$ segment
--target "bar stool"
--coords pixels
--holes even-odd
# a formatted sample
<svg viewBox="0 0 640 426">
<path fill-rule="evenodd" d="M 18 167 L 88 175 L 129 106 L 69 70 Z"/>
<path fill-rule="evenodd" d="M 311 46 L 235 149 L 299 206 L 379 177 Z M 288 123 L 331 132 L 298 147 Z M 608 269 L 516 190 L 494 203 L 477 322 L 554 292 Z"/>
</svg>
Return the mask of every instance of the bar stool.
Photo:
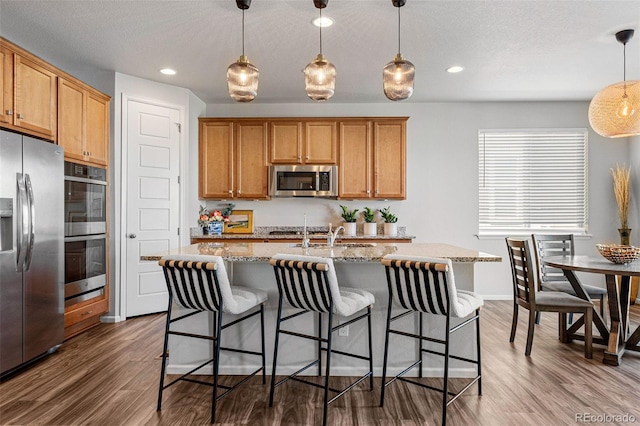
<svg viewBox="0 0 640 426">
<path fill-rule="evenodd" d="M 447 406 L 477 382 L 479 395 L 482 395 L 481 378 L 481 371 L 479 311 L 483 303 L 482 297 L 471 292 L 456 289 L 451 260 L 447 259 L 393 255 L 386 255 L 381 262 L 385 266 L 389 295 L 385 341 L 382 384 L 380 406 L 383 406 L 386 387 L 395 381 L 399 380 L 443 393 L 442 406 L 442 425 L 446 425 Z M 419 359 L 390 380 L 386 382 L 390 334 L 397 334 L 419 340 Z M 420 366 L 419 377 L 423 377 L 422 368 L 424 352 L 444 357 L 444 383 L 442 389 L 433 387 L 402 376 L 416 366 Z M 451 334 L 474 322 L 476 323 L 476 342 L 477 360 L 449 354 Z M 477 375 L 458 393 L 448 391 L 449 363 L 450 358 L 468 362 L 477 365 Z M 423 313 L 445 316 L 445 340 L 425 336 L 423 332 Z M 391 329 L 391 322 L 413 313 L 419 313 L 419 334 Z M 444 345 L 444 352 L 423 348 L 423 340 Z M 394 304 L 404 309 L 402 313 L 392 316 L 392 308 Z M 451 327 L 451 317 L 465 319 L 460 323 Z M 453 396 L 450 400 L 449 395 Z"/>
<path fill-rule="evenodd" d="M 369 381 L 369 390 L 373 390 L 373 374 L 371 323 L 371 308 L 375 300 L 374 295 L 367 291 L 353 288 L 339 287 L 332 259 L 328 258 L 277 254 L 269 262 L 274 268 L 279 294 L 277 321 L 269 406 L 273 407 L 274 389 L 290 379 L 324 389 L 323 412 L 322 426 L 326 425 L 328 405 L 368 377 Z M 276 383 L 277 358 L 279 349 L 279 340 L 281 333 L 318 342 L 317 359 Z M 368 361 L 369 371 L 344 389 L 339 390 L 329 387 L 330 367 L 332 353 Z M 332 348 L 332 336 L 335 331 L 363 319 L 367 319 L 368 333 L 368 356 L 339 351 Z M 301 315 L 314 312 L 318 313 L 318 336 L 281 329 L 282 323 L 297 318 Z M 300 373 L 317 364 L 319 377 L 322 371 L 321 351 L 326 351 L 326 367 L 323 386 L 297 377 Z M 367 308 L 365 312 L 341 324 L 333 326 L 334 316 L 349 317 Z M 282 318 L 283 302 L 300 310 Z M 322 329 L 322 313 L 328 313 L 328 326 L 325 338 Z M 337 394 L 329 399 L 329 390 Z"/>
<path fill-rule="evenodd" d="M 164 339 L 164 344 L 157 407 L 157 411 L 161 410 L 163 390 L 181 380 L 213 387 L 212 396 L 211 423 L 215 423 L 216 403 L 230 392 L 261 371 L 263 384 L 266 384 L 265 369 L 264 302 L 268 299 L 265 291 L 239 286 L 231 286 L 228 277 L 224 263 L 220 256 L 172 256 L 161 259 L 159 263 L 163 268 L 169 294 L 169 299 Z M 213 341 L 213 357 L 166 385 L 164 385 L 169 335 L 174 335 Z M 244 354 L 261 356 L 261 366 L 253 372 L 232 386 L 218 384 L 220 350 Z M 257 315 L 260 315 L 261 348 L 260 352 L 233 348 L 224 348 L 220 346 L 221 331 Z M 211 312 L 212 336 L 170 330 L 171 324 L 200 313 Z M 188 377 L 211 362 L 213 367 L 213 384 Z M 257 307 L 252 312 L 223 325 L 223 314 L 241 315 Z M 176 318 L 172 318 L 172 309 L 175 304 L 191 311 L 180 315 Z M 218 396 L 218 388 L 225 390 Z"/>
</svg>

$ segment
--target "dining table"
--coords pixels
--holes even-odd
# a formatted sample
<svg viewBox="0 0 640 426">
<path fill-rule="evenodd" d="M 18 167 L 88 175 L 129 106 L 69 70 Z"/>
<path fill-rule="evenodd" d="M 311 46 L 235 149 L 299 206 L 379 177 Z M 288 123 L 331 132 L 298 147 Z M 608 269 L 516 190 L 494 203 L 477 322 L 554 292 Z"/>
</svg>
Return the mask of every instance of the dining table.
<svg viewBox="0 0 640 426">
<path fill-rule="evenodd" d="M 602 257 L 582 255 L 566 255 L 562 256 L 551 256 L 541 259 L 544 264 L 552 267 L 561 269 L 579 297 L 591 301 L 575 272 L 580 272 L 605 275 L 610 320 L 608 325 L 595 307 L 593 311 L 593 321 L 602 338 L 593 338 L 594 343 L 601 343 L 607 346 L 603 359 L 603 364 L 614 365 L 620 365 L 622 357 L 626 350 L 640 352 L 640 324 L 631 334 L 629 319 L 630 295 L 630 285 L 631 277 L 640 277 L 640 261 L 631 262 L 626 264 L 616 264 Z M 572 324 L 567 333 L 567 339 L 576 338 L 582 338 L 575 332 L 583 325 L 584 317 Z"/>
</svg>

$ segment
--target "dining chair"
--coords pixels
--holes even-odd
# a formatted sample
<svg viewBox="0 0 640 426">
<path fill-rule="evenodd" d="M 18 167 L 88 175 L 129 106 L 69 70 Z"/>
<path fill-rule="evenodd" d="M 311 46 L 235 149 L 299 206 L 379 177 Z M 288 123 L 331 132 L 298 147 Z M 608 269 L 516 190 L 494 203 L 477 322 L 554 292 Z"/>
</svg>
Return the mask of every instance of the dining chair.
<svg viewBox="0 0 640 426">
<path fill-rule="evenodd" d="M 530 357 L 535 327 L 535 317 L 538 312 L 555 312 L 559 313 L 560 340 L 564 342 L 567 334 L 566 321 L 566 313 L 582 313 L 584 317 L 585 358 L 592 358 L 592 333 L 593 305 L 590 301 L 559 291 L 537 291 L 531 253 L 528 241 L 506 237 L 506 241 L 511 267 L 514 294 L 513 313 L 510 342 L 514 342 L 517 327 L 519 306 L 529 310 L 528 330 L 525 355 Z"/>
<path fill-rule="evenodd" d="M 371 317 L 372 306 L 375 301 L 374 295 L 366 290 L 339 286 L 332 259 L 319 257 L 296 255 L 277 254 L 269 261 L 274 269 L 279 297 L 272 374 L 269 401 L 269 407 L 273 405 L 275 388 L 287 381 L 292 380 L 323 389 L 323 409 L 322 426 L 326 425 L 328 405 L 369 377 L 369 390 L 373 390 L 373 375 Z M 282 334 L 317 342 L 317 358 L 292 374 L 276 382 L 277 359 L 280 350 L 279 343 Z M 344 389 L 334 389 L 329 386 L 331 359 L 333 353 L 352 358 L 367 361 L 367 372 Z M 364 319 L 367 321 L 368 342 L 368 356 L 334 349 L 332 335 L 344 327 Z M 317 334 L 306 334 L 283 328 L 281 324 L 307 313 L 318 313 L 318 327 Z M 297 375 L 317 364 L 319 377 L 322 372 L 322 351 L 326 352 L 326 367 L 322 385 L 302 378 Z M 296 311 L 283 317 L 283 308 L 285 303 Z M 323 334 L 323 314 L 328 314 L 327 334 Z M 333 324 L 335 316 L 345 318 L 337 325 Z M 299 345 L 292 346 L 288 349 L 295 352 Z M 329 400 L 329 391 L 335 392 L 334 396 Z M 292 325 L 300 321 L 295 319 Z"/>
<path fill-rule="evenodd" d="M 392 255 L 387 255 L 381 260 L 385 268 L 389 295 L 388 302 L 380 406 L 383 407 L 386 387 L 398 380 L 442 393 L 442 425 L 446 425 L 447 407 L 474 384 L 478 382 L 478 395 L 482 394 L 481 370 L 480 309 L 483 304 L 482 297 L 472 292 L 456 289 L 452 263 L 449 259 Z M 418 339 L 418 359 L 390 380 L 386 381 L 389 348 L 391 334 Z M 423 357 L 425 353 L 441 356 L 444 360 L 444 379 L 442 388 L 437 388 L 403 376 L 414 367 L 419 367 L 418 376 L 422 379 L 423 371 Z M 458 355 L 450 354 L 450 347 L 453 334 L 464 327 L 475 322 L 476 360 Z M 476 366 L 477 374 L 458 393 L 451 392 L 448 387 L 450 358 L 470 363 Z M 444 330 L 425 337 L 423 330 L 423 317 L 424 313 L 444 317 Z M 392 322 L 415 313 L 419 314 L 418 333 L 392 328 Z M 424 341 L 440 344 L 439 350 L 423 348 Z M 401 310 L 392 316 L 392 309 L 394 305 Z M 452 324 L 452 319 L 460 319 L 456 324 Z M 444 333 L 444 339 L 440 338 Z"/>
<path fill-rule="evenodd" d="M 261 290 L 235 285 L 231 286 L 223 260 L 220 256 L 199 256 L 174 256 L 162 258 L 159 262 L 163 269 L 169 294 L 169 298 L 164 337 L 164 344 L 157 407 L 157 411 L 161 410 L 163 390 L 180 381 L 186 381 L 212 387 L 211 423 L 215 422 L 217 402 L 257 373 L 262 372 L 262 383 L 266 384 L 265 367 L 264 311 L 264 303 L 267 299 L 267 293 Z M 165 385 L 165 381 L 169 335 L 208 340 L 213 342 L 211 358 Z M 260 356 L 260 367 L 231 386 L 218 384 L 219 363 L 221 351 Z M 229 347 L 221 347 L 222 330 L 259 315 L 260 337 L 260 351 L 256 351 Z M 172 324 L 200 313 L 207 313 L 211 315 L 211 334 L 206 335 L 170 329 Z M 209 364 L 213 367 L 213 384 L 193 377 L 196 372 Z M 173 318 L 174 305 L 185 310 L 175 312 L 178 316 Z M 223 315 L 232 316 L 223 326 Z M 218 395 L 219 388 L 224 390 Z"/>
<path fill-rule="evenodd" d="M 538 287 L 538 291 L 555 291 L 564 292 L 572 295 L 577 296 L 575 291 L 561 269 L 548 266 L 542 263 L 543 258 L 551 256 L 574 255 L 574 238 L 573 234 L 532 234 L 532 239 L 534 248 L 537 267 Z M 601 316 L 604 316 L 605 297 L 607 293 L 607 289 L 589 285 L 582 285 L 582 286 L 591 299 L 599 299 L 599 308 Z M 540 320 L 540 313 L 538 312 L 536 319 L 537 324 Z M 570 315 L 569 323 L 573 322 Z"/>
</svg>

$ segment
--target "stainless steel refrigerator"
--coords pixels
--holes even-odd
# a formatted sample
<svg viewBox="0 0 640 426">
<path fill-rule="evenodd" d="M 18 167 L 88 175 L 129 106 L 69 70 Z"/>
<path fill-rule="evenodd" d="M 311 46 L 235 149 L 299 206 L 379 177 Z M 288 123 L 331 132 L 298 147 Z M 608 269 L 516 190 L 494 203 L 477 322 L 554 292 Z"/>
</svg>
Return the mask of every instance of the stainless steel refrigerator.
<svg viewBox="0 0 640 426">
<path fill-rule="evenodd" d="M 28 363 L 57 349 L 64 339 L 64 206 L 63 149 L 57 145 L 12 132 L 0 130 L 0 376 L 5 376 Z"/>
</svg>

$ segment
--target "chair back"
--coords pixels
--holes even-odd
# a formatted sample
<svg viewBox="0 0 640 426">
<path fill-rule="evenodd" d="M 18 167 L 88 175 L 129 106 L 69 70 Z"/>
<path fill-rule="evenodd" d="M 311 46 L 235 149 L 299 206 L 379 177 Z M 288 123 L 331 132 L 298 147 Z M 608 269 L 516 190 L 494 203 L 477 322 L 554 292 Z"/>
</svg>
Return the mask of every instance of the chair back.
<svg viewBox="0 0 640 426">
<path fill-rule="evenodd" d="M 530 304 L 535 304 L 535 285 L 534 270 L 532 266 L 531 253 L 528 241 L 509 238 L 507 236 L 506 241 L 511 266 L 514 294 L 514 298 L 522 302 L 527 306 Z"/>
<path fill-rule="evenodd" d="M 277 254 L 269 262 L 274 268 L 278 289 L 281 297 L 290 305 L 296 308 L 318 312 L 327 313 L 333 310 L 334 299 L 340 299 L 340 295 L 332 259 L 307 256 Z"/>
<path fill-rule="evenodd" d="M 451 307 L 457 305 L 453 299 L 457 297 L 450 259 L 415 257 L 392 255 L 388 255 L 383 258 L 382 263 L 385 267 L 389 293 L 394 302 L 404 308 L 410 310 L 440 315 L 449 315 Z"/>
<path fill-rule="evenodd" d="M 538 234 L 532 234 L 532 238 L 536 260 L 538 281 L 538 291 L 543 283 L 560 282 L 567 282 L 565 275 L 561 269 L 542 264 L 542 259 L 546 257 L 555 256 L 570 255 L 574 255 L 574 243 L 573 234 L 552 235 Z"/>
<path fill-rule="evenodd" d="M 185 308 L 201 311 L 211 311 L 216 312 L 223 309 L 223 300 L 225 307 L 233 307 L 237 302 L 233 297 L 225 266 L 221 256 L 175 256 L 162 258 L 158 263 L 163 268 L 170 300 Z"/>
</svg>

